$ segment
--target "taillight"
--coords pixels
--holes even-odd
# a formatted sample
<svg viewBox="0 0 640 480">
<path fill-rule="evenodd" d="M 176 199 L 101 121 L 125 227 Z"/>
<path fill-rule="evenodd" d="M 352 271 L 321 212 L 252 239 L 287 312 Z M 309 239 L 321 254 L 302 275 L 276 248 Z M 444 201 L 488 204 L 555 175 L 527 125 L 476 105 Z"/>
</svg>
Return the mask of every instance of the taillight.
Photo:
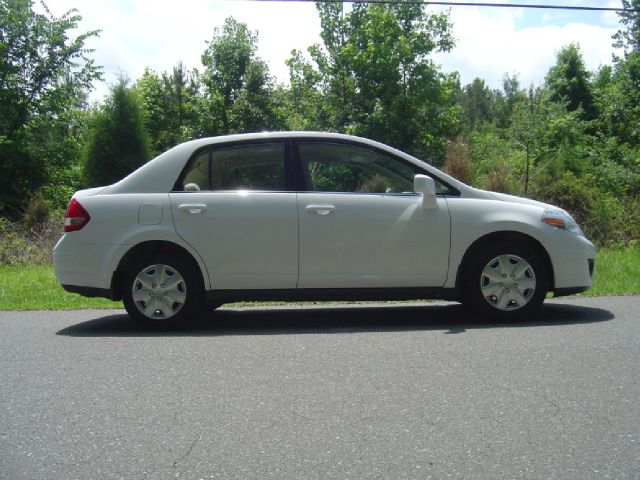
<svg viewBox="0 0 640 480">
<path fill-rule="evenodd" d="M 67 232 L 76 231 L 81 229 L 89 222 L 91 217 L 81 204 L 74 198 L 72 198 L 67 207 L 64 219 L 64 231 Z"/>
</svg>

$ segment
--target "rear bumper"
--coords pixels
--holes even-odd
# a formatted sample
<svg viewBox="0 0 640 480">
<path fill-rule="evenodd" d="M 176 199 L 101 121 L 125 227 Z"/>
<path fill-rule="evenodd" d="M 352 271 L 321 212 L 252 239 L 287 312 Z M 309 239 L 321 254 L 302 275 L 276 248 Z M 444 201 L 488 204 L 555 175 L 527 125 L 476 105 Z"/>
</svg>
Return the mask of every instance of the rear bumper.
<svg viewBox="0 0 640 480">
<path fill-rule="evenodd" d="M 108 260 L 114 256 L 114 251 L 120 246 L 105 244 L 80 244 L 71 236 L 74 234 L 65 234 L 54 248 L 52 257 L 55 276 L 59 284 L 73 287 L 110 290 L 113 271 L 108 264 Z"/>
</svg>

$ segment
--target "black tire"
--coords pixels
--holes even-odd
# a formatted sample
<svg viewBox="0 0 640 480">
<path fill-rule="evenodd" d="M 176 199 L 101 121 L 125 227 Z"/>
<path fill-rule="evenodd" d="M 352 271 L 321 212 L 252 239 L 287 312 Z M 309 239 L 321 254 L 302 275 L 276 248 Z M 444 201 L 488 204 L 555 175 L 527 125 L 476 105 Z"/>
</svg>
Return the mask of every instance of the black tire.
<svg viewBox="0 0 640 480">
<path fill-rule="evenodd" d="M 527 245 L 498 242 L 475 251 L 468 259 L 463 271 L 463 302 L 473 314 L 479 314 L 481 318 L 507 320 L 527 317 L 543 303 L 549 286 L 549 273 L 545 262 L 540 253 Z"/>
<path fill-rule="evenodd" d="M 201 273 L 193 263 L 181 255 L 149 252 L 144 254 L 125 265 L 122 277 L 121 291 L 125 308 L 132 319 L 142 324 L 155 328 L 165 328 L 185 325 L 198 319 L 204 307 L 204 289 Z"/>
</svg>

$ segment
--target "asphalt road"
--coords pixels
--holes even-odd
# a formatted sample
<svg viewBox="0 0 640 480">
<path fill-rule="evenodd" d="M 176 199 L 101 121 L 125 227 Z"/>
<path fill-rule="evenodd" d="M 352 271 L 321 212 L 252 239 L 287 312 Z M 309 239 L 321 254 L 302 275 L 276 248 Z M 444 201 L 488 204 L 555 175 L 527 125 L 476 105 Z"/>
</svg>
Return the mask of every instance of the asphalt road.
<svg viewBox="0 0 640 480">
<path fill-rule="evenodd" d="M 544 306 L 536 320 L 511 324 L 478 324 L 456 304 L 403 305 L 219 310 L 203 323 L 181 332 L 151 333 L 135 328 L 122 311 L 0 312 L 0 478 L 5 479 L 279 479 L 499 479 L 640 479 L 640 297 L 555 300 Z"/>
</svg>

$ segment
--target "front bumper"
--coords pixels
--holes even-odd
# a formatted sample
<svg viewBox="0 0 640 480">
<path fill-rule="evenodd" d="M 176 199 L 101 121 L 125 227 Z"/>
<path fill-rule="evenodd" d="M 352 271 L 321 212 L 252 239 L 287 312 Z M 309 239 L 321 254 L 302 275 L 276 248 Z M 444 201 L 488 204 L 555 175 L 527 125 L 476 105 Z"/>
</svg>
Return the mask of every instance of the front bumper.
<svg viewBox="0 0 640 480">
<path fill-rule="evenodd" d="M 552 260 L 554 273 L 554 295 L 559 296 L 568 295 L 583 292 L 591 287 L 595 263 L 596 249 L 594 244 L 584 237 L 570 234 L 572 236 L 566 236 L 561 244 L 556 244 L 558 248 L 550 250 Z"/>
<path fill-rule="evenodd" d="M 554 297 L 568 296 L 576 294 L 581 293 L 589 289 L 591 285 L 590 282 L 589 286 L 573 287 L 558 288 L 554 289 Z M 593 277 L 593 273 L 595 264 L 595 259 L 587 259 L 588 270 L 591 278 Z"/>
</svg>

